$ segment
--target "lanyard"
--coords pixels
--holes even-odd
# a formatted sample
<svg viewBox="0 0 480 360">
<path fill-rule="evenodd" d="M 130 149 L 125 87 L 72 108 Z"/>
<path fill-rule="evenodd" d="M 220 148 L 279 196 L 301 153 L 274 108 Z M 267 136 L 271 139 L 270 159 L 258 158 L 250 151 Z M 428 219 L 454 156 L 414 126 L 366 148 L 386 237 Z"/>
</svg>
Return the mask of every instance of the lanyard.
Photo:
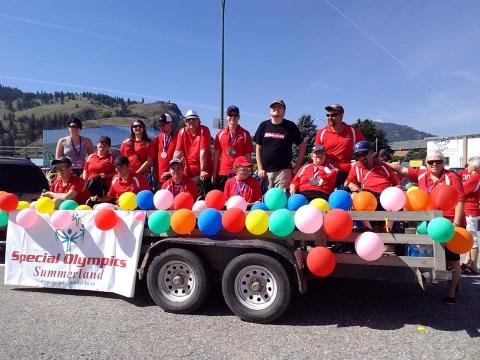
<svg viewBox="0 0 480 360">
<path fill-rule="evenodd" d="M 173 131 L 171 131 L 168 135 L 168 136 L 165 134 L 163 134 L 163 151 L 167 152 L 168 146 L 171 140 L 173 135 Z"/>
<path fill-rule="evenodd" d="M 182 191 L 182 189 L 186 188 L 186 186 L 181 184 L 178 185 L 173 182 L 171 182 L 173 183 L 169 186 L 172 193 L 174 197 Z"/>
<path fill-rule="evenodd" d="M 236 144 L 237 140 L 236 132 L 233 132 L 233 133 L 229 131 L 229 138 L 228 142 L 231 147 L 232 147 Z"/>
<path fill-rule="evenodd" d="M 73 140 L 71 136 L 70 137 L 70 141 L 73 149 L 77 157 L 79 157 L 81 153 L 82 139 L 81 141 L 82 137 L 80 135 L 79 139 L 79 142 L 78 151 L 77 153 L 77 149 L 73 142 Z"/>
<path fill-rule="evenodd" d="M 241 196 L 241 195 L 245 188 L 246 184 L 246 182 L 245 181 L 241 182 L 241 186 L 237 180 L 236 181 L 236 194 L 240 196 Z"/>
</svg>

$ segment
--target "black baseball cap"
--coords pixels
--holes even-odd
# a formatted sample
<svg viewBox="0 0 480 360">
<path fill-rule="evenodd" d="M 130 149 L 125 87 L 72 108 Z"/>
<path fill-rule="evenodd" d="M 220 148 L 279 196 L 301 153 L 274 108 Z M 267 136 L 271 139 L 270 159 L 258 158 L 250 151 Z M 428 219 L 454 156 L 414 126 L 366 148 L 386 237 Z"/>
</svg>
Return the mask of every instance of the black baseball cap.
<svg viewBox="0 0 480 360">
<path fill-rule="evenodd" d="M 323 146 L 324 145 L 319 144 L 315 145 L 312 149 L 312 153 L 319 152 L 325 152 L 325 147 Z"/>
<path fill-rule="evenodd" d="M 115 159 L 114 163 L 114 167 L 115 166 L 129 165 L 130 162 L 128 158 L 124 156 L 119 156 Z"/>
<path fill-rule="evenodd" d="M 164 113 L 164 114 L 159 115 L 157 119 L 159 125 L 163 125 L 167 123 L 172 123 L 172 119 L 170 115 L 168 113 Z"/>
<path fill-rule="evenodd" d="M 55 159 L 51 161 L 51 167 L 53 167 L 58 164 L 65 164 L 69 167 L 73 166 L 72 165 L 72 163 L 71 158 L 63 156 L 65 157 L 60 157 Z"/>
<path fill-rule="evenodd" d="M 235 114 L 240 115 L 240 111 L 238 107 L 234 105 L 230 105 L 227 109 L 226 114 Z"/>
<path fill-rule="evenodd" d="M 173 159 L 169 162 L 169 166 L 172 167 L 172 165 L 179 165 L 183 167 L 183 163 L 181 159 Z"/>
</svg>

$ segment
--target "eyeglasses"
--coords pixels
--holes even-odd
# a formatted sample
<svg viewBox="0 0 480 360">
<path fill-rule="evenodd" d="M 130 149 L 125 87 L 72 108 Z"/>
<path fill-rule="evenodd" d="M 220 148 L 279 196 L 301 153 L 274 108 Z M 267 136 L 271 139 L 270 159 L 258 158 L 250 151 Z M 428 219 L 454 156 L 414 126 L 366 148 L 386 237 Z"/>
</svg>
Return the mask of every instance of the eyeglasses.
<svg viewBox="0 0 480 360">
<path fill-rule="evenodd" d="M 132 125 L 132 129 L 138 128 L 142 128 L 143 130 L 143 125 Z"/>
<path fill-rule="evenodd" d="M 77 129 L 80 127 L 74 124 L 72 124 L 67 126 L 70 128 L 77 128 Z"/>
<path fill-rule="evenodd" d="M 245 172 L 250 172 L 250 169 L 248 168 L 243 168 L 237 167 L 237 169 L 235 170 Z"/>
<path fill-rule="evenodd" d="M 57 172 L 60 172 L 65 170 L 69 167 L 65 166 L 56 166 L 55 169 Z"/>
<path fill-rule="evenodd" d="M 427 164 L 431 166 L 435 164 L 438 165 L 439 165 L 443 164 L 443 160 L 429 160 L 428 159 Z"/>
<path fill-rule="evenodd" d="M 227 117 L 239 117 L 239 114 L 234 113 L 232 114 L 227 114 Z"/>
<path fill-rule="evenodd" d="M 368 151 L 362 151 L 364 152 L 359 152 L 355 154 L 356 158 L 366 157 L 368 155 Z"/>
<path fill-rule="evenodd" d="M 341 113 L 334 113 L 332 114 L 326 114 L 326 116 L 327 118 L 332 117 L 336 117 Z"/>
</svg>

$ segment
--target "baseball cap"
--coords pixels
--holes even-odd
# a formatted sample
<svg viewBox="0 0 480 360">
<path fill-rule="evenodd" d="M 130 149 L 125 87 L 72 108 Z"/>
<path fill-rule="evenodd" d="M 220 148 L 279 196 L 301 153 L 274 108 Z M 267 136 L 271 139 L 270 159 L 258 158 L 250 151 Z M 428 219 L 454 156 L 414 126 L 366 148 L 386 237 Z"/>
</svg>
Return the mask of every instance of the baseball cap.
<svg viewBox="0 0 480 360">
<path fill-rule="evenodd" d="M 250 167 L 252 165 L 245 156 L 238 156 L 235 160 L 233 165 L 236 166 Z"/>
<path fill-rule="evenodd" d="M 169 166 L 172 167 L 172 165 L 176 165 L 175 164 L 179 165 L 183 167 L 183 163 L 182 160 L 178 159 L 173 159 L 169 162 Z"/>
<path fill-rule="evenodd" d="M 239 116 L 240 112 L 240 111 L 238 107 L 234 105 L 230 105 L 227 109 L 226 114 L 238 114 Z"/>
<path fill-rule="evenodd" d="M 73 166 L 72 165 L 72 163 L 71 158 L 63 156 L 65 157 L 60 157 L 55 159 L 51 161 L 51 165 L 52 167 L 58 164 L 65 164 L 69 167 Z"/>
<path fill-rule="evenodd" d="M 332 104 L 325 107 L 325 110 L 330 111 L 341 111 L 339 112 L 344 113 L 344 109 L 342 105 L 338 104 Z"/>
<path fill-rule="evenodd" d="M 323 151 L 323 152 L 325 151 L 325 147 L 322 145 L 319 144 L 315 145 L 312 149 L 312 153 Z"/>
<path fill-rule="evenodd" d="M 128 158 L 124 156 L 119 156 L 115 159 L 114 163 L 114 167 L 115 166 L 129 165 L 130 162 Z"/>
<path fill-rule="evenodd" d="M 159 115 L 157 119 L 159 124 L 162 125 L 166 124 L 167 123 L 172 123 L 172 119 L 170 115 L 168 113 L 164 113 L 164 114 Z"/>
<path fill-rule="evenodd" d="M 188 110 L 185 116 L 185 119 L 194 118 L 199 118 L 198 113 L 196 111 L 192 110 Z"/>
<path fill-rule="evenodd" d="M 286 106 L 284 101 L 280 99 L 275 99 L 271 102 L 270 107 L 272 107 L 272 105 L 277 104 L 281 104 L 284 108 L 285 110 L 286 108 Z"/>
</svg>

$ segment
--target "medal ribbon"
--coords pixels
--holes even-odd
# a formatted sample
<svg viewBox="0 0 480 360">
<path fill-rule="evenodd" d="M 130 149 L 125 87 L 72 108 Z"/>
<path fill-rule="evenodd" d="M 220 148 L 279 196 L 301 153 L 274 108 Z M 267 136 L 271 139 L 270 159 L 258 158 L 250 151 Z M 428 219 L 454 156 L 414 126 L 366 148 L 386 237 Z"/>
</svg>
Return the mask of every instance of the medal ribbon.
<svg viewBox="0 0 480 360">
<path fill-rule="evenodd" d="M 246 184 L 246 182 L 244 181 L 240 183 L 242 183 L 241 186 L 237 180 L 236 183 L 236 194 L 240 196 L 243 196 L 241 195 L 245 188 Z"/>
<path fill-rule="evenodd" d="M 168 146 L 170 142 L 173 135 L 173 134 L 172 130 L 168 135 L 163 134 L 163 145 L 162 145 L 164 153 L 165 152 L 167 152 Z"/>
</svg>

